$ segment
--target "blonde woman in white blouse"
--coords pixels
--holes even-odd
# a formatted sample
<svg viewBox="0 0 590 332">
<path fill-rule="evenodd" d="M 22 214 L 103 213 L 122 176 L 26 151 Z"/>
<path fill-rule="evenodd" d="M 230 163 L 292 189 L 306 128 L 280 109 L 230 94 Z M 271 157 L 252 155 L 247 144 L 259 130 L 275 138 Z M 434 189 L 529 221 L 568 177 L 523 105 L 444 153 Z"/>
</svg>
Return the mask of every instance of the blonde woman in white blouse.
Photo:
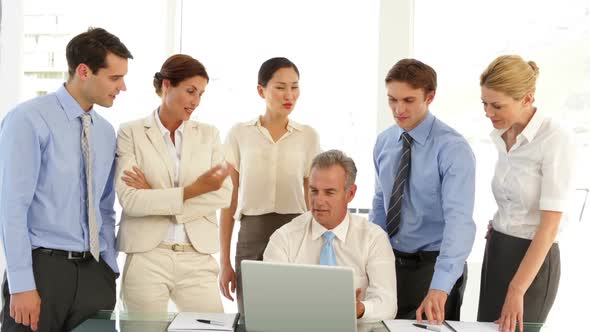
<svg viewBox="0 0 590 332">
<path fill-rule="evenodd" d="M 232 165 L 230 175 L 234 186 L 230 208 L 222 210 L 220 229 L 221 268 L 219 286 L 223 295 L 233 301 L 232 293 L 237 289 L 238 309 L 243 314 L 240 279 L 240 264 L 243 259 L 261 260 L 270 236 L 274 231 L 306 211 L 308 207 L 306 196 L 308 179 L 312 160 L 319 153 L 319 137 L 314 129 L 306 125 L 299 124 L 289 119 L 299 97 L 299 72 L 295 64 L 285 58 L 271 58 L 262 64 L 258 74 L 258 93 L 266 102 L 265 114 L 248 122 L 236 124 L 229 133 L 226 140 L 228 163 Z M 235 220 L 241 220 L 235 258 L 235 273 L 230 260 L 230 244 Z"/>
<path fill-rule="evenodd" d="M 561 127 L 553 120 L 544 116 L 533 104 L 536 80 L 539 70 L 534 61 L 525 62 L 520 56 L 500 56 L 492 62 L 482 74 L 480 80 L 482 100 L 486 116 L 491 120 L 494 127 L 491 137 L 498 150 L 498 159 L 492 184 L 492 188 L 498 207 L 489 229 L 483 265 L 478 316 L 479 321 L 498 321 L 500 331 L 513 331 L 518 324 L 519 330 L 523 332 L 522 322 L 544 322 L 555 299 L 560 277 L 560 256 L 557 241 L 561 223 L 572 192 L 572 176 L 574 165 L 575 146 L 571 133 Z"/>
</svg>

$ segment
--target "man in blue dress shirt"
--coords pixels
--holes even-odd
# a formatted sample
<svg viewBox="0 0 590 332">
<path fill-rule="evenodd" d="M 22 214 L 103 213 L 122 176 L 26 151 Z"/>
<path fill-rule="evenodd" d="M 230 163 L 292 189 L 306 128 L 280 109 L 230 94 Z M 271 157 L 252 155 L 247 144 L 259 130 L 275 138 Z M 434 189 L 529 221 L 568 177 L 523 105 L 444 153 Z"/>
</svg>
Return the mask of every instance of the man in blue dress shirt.
<svg viewBox="0 0 590 332">
<path fill-rule="evenodd" d="M 429 66 L 415 59 L 403 59 L 393 66 L 386 78 L 386 84 L 389 102 L 396 124 L 387 129 L 378 136 L 374 149 L 374 163 L 376 171 L 376 187 L 370 219 L 388 232 L 396 258 L 398 309 L 397 318 L 421 320 L 424 314 L 431 323 L 442 323 L 443 319 L 460 320 L 460 309 L 467 276 L 465 262 L 472 248 L 475 234 L 475 225 L 472 217 L 475 191 L 475 160 L 471 148 L 461 135 L 430 113 L 429 106 L 435 97 L 436 87 L 436 72 Z"/>
<path fill-rule="evenodd" d="M 115 213 L 113 208 L 115 196 L 113 183 L 116 140 L 113 127 L 92 108 L 94 104 L 111 108 L 117 93 L 126 90 L 124 79 L 132 55 L 117 37 L 100 28 L 92 28 L 70 40 L 66 48 L 69 76 L 68 81 L 55 92 L 21 103 L 5 116 L 0 129 L 0 233 L 6 260 L 6 270 L 2 287 L 3 305 L 1 321 L 2 331 L 69 331 L 100 309 L 113 309 L 116 301 L 115 280 L 118 274 L 115 244 Z"/>
</svg>

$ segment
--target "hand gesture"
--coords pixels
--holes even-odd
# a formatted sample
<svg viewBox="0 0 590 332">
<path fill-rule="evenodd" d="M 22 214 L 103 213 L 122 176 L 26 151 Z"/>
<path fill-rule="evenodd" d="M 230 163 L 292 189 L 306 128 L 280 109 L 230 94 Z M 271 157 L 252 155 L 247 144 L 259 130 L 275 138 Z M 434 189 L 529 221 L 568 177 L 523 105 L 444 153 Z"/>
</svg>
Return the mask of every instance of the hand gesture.
<svg viewBox="0 0 590 332">
<path fill-rule="evenodd" d="M 443 291 L 434 289 L 430 289 L 425 298 L 416 312 L 416 317 L 418 322 L 422 324 L 422 317 L 425 312 L 427 319 L 431 325 L 435 324 L 441 325 L 445 318 L 445 304 L 448 297 L 447 293 Z"/>
<path fill-rule="evenodd" d="M 229 170 L 226 164 L 219 164 L 210 169 L 197 178 L 195 185 L 199 188 L 201 192 L 205 193 L 217 190 L 221 188 L 225 179 L 229 175 Z"/>
</svg>

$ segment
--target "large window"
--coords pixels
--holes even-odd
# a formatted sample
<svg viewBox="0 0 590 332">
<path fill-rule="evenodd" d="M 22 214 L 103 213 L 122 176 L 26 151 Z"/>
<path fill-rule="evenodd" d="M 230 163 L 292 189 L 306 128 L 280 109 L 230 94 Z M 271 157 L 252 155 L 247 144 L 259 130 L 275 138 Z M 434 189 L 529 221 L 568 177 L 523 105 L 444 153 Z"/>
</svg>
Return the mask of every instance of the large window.
<svg viewBox="0 0 590 332">
<path fill-rule="evenodd" d="M 438 71 L 439 87 L 436 98 L 431 108 L 435 114 L 465 135 L 474 150 L 477 160 L 477 184 L 475 216 L 478 230 L 474 248 L 469 260 L 476 269 L 471 271 L 469 277 L 467 315 L 474 319 L 477 307 L 472 300 L 479 292 L 479 274 L 485 243 L 483 238 L 488 220 L 492 218 L 496 208 L 490 186 L 497 154 L 488 134 L 493 128 L 484 114 L 480 98 L 479 75 L 494 58 L 502 54 L 519 54 L 527 60 L 534 60 L 540 68 L 535 104 L 541 112 L 559 119 L 575 131 L 579 150 L 579 171 L 575 182 L 578 189 L 575 205 L 570 212 L 569 224 L 561 238 L 562 276 L 568 279 L 561 282 L 557 300 L 549 320 L 564 322 L 573 314 L 574 306 L 566 304 L 577 295 L 583 284 L 581 279 L 589 273 L 587 266 L 578 262 L 584 261 L 584 255 L 574 248 L 584 241 L 580 234 L 588 234 L 590 219 L 586 211 L 585 221 L 580 221 L 580 215 L 590 181 L 586 171 L 590 165 L 590 43 L 590 4 L 586 1 L 568 1 L 566 5 L 558 5 L 553 2 L 525 1 L 450 1 L 423 0 L 415 2 L 414 55 L 432 66 Z"/>
<path fill-rule="evenodd" d="M 133 15 L 139 11 L 138 3 L 130 1 L 104 0 L 99 2 L 87 0 L 78 1 L 58 0 L 23 0 L 24 30 L 24 55 L 21 62 L 24 72 L 21 89 L 20 99 L 24 100 L 54 91 L 67 79 L 67 64 L 65 56 L 65 46 L 71 38 L 91 27 L 102 27 L 118 36 L 126 45 L 134 56 L 129 62 L 129 71 L 126 80 L 128 91 L 120 94 L 112 108 L 107 110 L 97 106 L 97 110 L 117 128 L 120 123 L 145 115 L 157 106 L 157 97 L 153 91 L 152 82 L 153 73 L 159 70 L 161 64 L 171 51 L 166 48 L 169 38 L 167 32 L 167 14 L 169 1 L 164 0 L 141 2 L 141 14 Z"/>
<path fill-rule="evenodd" d="M 289 57 L 298 67 L 301 75 L 300 85 L 301 96 L 291 117 L 296 121 L 310 125 L 319 131 L 322 149 L 342 149 L 357 162 L 359 191 L 350 207 L 361 208 L 370 207 L 373 190 L 373 178 L 372 149 L 376 135 L 376 109 L 377 81 L 378 33 L 379 2 L 375 0 L 342 0 L 305 1 L 269 0 L 252 2 L 236 0 L 208 1 L 184 0 L 182 7 L 182 52 L 192 55 L 203 62 L 212 77 L 202 104 L 198 110 L 197 119 L 215 124 L 224 135 L 235 122 L 248 121 L 265 112 L 265 104 L 256 91 L 258 68 L 266 59 L 277 56 Z"/>
</svg>

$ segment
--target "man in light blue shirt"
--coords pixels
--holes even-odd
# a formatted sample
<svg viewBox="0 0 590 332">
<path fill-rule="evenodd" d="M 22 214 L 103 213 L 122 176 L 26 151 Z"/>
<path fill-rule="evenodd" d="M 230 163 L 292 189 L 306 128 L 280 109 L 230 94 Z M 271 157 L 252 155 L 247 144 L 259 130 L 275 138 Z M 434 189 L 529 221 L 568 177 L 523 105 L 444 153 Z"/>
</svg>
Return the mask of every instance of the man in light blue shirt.
<svg viewBox="0 0 590 332">
<path fill-rule="evenodd" d="M 117 93 L 126 90 L 124 79 L 131 54 L 118 38 L 103 29 L 92 28 L 69 41 L 66 50 L 69 73 L 69 80 L 55 92 L 24 102 L 7 114 L 0 128 L 0 232 L 6 260 L 6 270 L 3 285 L 2 331 L 69 331 L 100 309 L 113 309 L 115 304 L 115 280 L 118 273 L 115 244 L 114 180 L 116 139 L 113 127 L 93 109 L 94 104 L 111 108 Z"/>
<path fill-rule="evenodd" d="M 460 308 L 467 275 L 465 261 L 472 248 L 475 234 L 475 224 L 472 218 L 475 189 L 475 161 L 473 153 L 466 140 L 458 133 L 429 112 L 429 106 L 434 99 L 436 88 L 436 73 L 430 66 L 413 59 L 403 59 L 391 68 L 386 78 L 389 103 L 396 123 L 378 136 L 374 149 L 374 161 L 376 172 L 376 187 L 370 219 L 388 232 L 395 255 L 398 291 L 398 318 L 421 320 L 424 313 L 431 323 L 442 323 L 443 319 L 460 320 Z"/>
</svg>

